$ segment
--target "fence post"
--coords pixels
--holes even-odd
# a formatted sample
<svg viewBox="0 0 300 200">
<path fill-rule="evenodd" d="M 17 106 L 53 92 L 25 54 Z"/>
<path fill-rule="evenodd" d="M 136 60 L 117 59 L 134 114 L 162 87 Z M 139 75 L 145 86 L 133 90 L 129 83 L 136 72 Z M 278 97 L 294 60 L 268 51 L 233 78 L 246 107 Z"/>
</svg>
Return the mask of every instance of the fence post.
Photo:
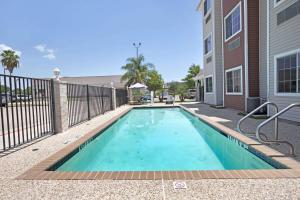
<svg viewBox="0 0 300 200">
<path fill-rule="evenodd" d="M 67 130 L 68 129 L 69 119 L 68 108 L 67 89 L 67 84 L 64 82 L 56 80 L 53 80 L 53 104 L 54 104 L 53 108 L 55 108 L 54 113 L 53 111 L 53 116 L 54 124 L 53 122 L 54 129 L 54 133 L 61 133 Z"/>
<path fill-rule="evenodd" d="M 117 107 L 117 103 L 116 100 L 117 102 L 116 92 L 116 88 L 112 87 L 112 108 L 114 111 Z"/>
<path fill-rule="evenodd" d="M 87 97 L 87 104 L 88 116 L 88 120 L 90 120 L 91 119 L 90 114 L 90 98 L 89 94 L 90 96 L 89 89 L 89 85 L 86 85 L 87 89 L 87 95 L 86 93 Z"/>
</svg>

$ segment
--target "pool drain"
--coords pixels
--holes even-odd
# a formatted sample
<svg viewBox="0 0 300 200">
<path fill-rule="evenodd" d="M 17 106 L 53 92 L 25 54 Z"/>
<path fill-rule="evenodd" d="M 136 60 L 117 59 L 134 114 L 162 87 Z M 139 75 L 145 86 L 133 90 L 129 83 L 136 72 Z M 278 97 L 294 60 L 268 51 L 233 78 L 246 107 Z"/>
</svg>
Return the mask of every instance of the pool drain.
<svg viewBox="0 0 300 200">
<path fill-rule="evenodd" d="M 175 181 L 174 183 L 173 181 L 173 186 L 175 190 L 186 189 L 187 189 L 187 187 L 186 182 L 180 181 Z"/>
</svg>

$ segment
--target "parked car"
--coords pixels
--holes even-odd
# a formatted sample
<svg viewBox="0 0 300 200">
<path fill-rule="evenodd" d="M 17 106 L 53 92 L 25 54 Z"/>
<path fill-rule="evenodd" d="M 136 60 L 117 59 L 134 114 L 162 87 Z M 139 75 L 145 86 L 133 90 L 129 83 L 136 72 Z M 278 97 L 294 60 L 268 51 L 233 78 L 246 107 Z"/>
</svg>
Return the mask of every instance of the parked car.
<svg viewBox="0 0 300 200">
<path fill-rule="evenodd" d="M 171 98 L 172 97 L 174 97 L 168 94 L 164 96 L 163 95 L 163 100 L 167 100 Z"/>
<path fill-rule="evenodd" d="M 162 97 L 160 97 L 164 99 L 162 100 L 167 100 L 169 96 L 170 96 L 168 92 L 163 92 Z"/>
<path fill-rule="evenodd" d="M 187 97 L 185 98 L 190 99 L 194 99 L 196 96 L 196 89 L 189 89 L 187 93 Z"/>
<path fill-rule="evenodd" d="M 17 101 L 21 102 L 30 101 L 32 100 L 32 96 L 30 95 L 17 95 Z"/>
<path fill-rule="evenodd" d="M 169 95 L 167 98 L 166 103 L 167 104 L 174 104 L 175 100 L 174 97 Z"/>
<path fill-rule="evenodd" d="M 0 99 L 1 97 L 0 102 L 1 106 L 6 106 L 6 104 L 10 102 L 10 99 L 8 95 L 6 97 L 6 94 L 0 94 Z"/>
<path fill-rule="evenodd" d="M 17 100 L 17 95 L 13 94 L 8 96 L 10 96 L 11 103 L 12 102 L 16 102 Z"/>
<path fill-rule="evenodd" d="M 151 102 L 151 95 L 146 95 L 142 97 L 141 96 L 141 101 L 144 102 Z"/>
</svg>

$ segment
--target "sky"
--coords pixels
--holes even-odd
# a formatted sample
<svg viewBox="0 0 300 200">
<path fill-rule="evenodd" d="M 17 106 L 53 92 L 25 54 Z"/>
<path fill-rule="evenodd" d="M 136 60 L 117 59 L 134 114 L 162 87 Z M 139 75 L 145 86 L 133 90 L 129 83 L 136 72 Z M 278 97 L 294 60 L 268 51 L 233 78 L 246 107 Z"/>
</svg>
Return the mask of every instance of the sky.
<svg viewBox="0 0 300 200">
<path fill-rule="evenodd" d="M 195 10 L 200 0 L 67 0 L 12 0 L 1 2 L 0 51 L 4 49 L 14 49 L 21 58 L 21 66 L 14 71 L 15 75 L 35 77 L 53 77 L 53 68 L 58 67 L 61 71 L 61 76 L 74 76 L 115 75 L 122 74 L 121 66 L 126 65 L 126 58 L 136 56 L 136 51 L 132 44 L 134 42 L 142 42 L 140 53 L 144 55 L 147 62 L 153 63 L 165 81 L 180 80 L 187 74 L 188 69 L 191 64 L 202 64 L 202 24 L 201 14 Z"/>
</svg>

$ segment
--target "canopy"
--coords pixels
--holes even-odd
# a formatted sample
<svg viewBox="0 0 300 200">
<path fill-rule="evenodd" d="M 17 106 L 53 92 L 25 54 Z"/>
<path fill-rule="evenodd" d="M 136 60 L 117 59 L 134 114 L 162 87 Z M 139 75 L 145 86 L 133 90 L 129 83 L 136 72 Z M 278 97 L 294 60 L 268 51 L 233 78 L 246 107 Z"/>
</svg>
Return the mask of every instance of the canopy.
<svg viewBox="0 0 300 200">
<path fill-rule="evenodd" d="M 137 84 L 132 85 L 129 87 L 130 89 L 143 88 L 147 88 L 147 86 L 140 83 L 135 83 Z"/>
</svg>

